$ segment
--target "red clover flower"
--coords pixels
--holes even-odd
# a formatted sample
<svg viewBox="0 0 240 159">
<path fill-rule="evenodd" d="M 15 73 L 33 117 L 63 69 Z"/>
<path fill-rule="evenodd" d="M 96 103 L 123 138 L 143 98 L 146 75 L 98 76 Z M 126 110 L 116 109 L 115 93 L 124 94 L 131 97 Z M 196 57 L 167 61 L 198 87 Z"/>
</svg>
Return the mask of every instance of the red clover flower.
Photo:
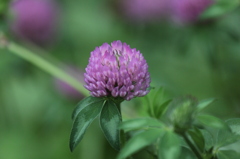
<svg viewBox="0 0 240 159">
<path fill-rule="evenodd" d="M 99 97 L 110 96 L 117 98 L 118 97 L 122 98 L 126 100 L 130 100 L 135 97 L 140 96 L 145 96 L 149 92 L 148 88 L 150 85 L 150 76 L 148 70 L 148 66 L 142 54 L 138 50 L 130 48 L 130 46 L 120 41 L 115 41 L 110 44 L 104 43 L 101 47 L 96 47 L 94 51 L 92 51 L 90 56 L 89 63 L 86 69 L 86 73 L 84 75 L 86 84 L 85 88 L 89 90 L 91 95 L 95 97 Z"/>
<path fill-rule="evenodd" d="M 10 19 L 10 26 L 14 34 L 18 37 L 22 39 L 27 40 L 39 45 L 45 45 L 53 39 L 56 28 L 56 24 L 58 13 L 58 8 L 56 4 L 51 0 L 15 0 L 11 5 L 11 11 L 13 15 L 13 19 Z"/>
<path fill-rule="evenodd" d="M 193 22 L 197 21 L 200 15 L 204 11 L 214 3 L 214 0 L 171 0 L 171 8 L 172 16 L 174 20 L 174 21 L 182 23 L 186 23 Z"/>
<path fill-rule="evenodd" d="M 146 22 L 162 20 L 166 15 L 168 11 L 168 0 L 122 0 L 121 3 L 121 8 L 124 15 L 132 21 L 139 22 Z"/>
</svg>

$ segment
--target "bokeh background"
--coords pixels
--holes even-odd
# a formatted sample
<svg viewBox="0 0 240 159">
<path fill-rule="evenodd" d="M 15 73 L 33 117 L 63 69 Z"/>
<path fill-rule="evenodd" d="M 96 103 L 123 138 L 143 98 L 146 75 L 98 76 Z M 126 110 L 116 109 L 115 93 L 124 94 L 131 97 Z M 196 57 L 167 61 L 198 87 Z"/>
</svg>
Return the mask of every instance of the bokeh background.
<svg viewBox="0 0 240 159">
<path fill-rule="evenodd" d="M 115 40 L 120 40 L 141 51 L 148 63 L 153 87 L 164 87 L 170 96 L 174 97 L 189 94 L 194 96 L 201 100 L 207 98 L 217 98 L 215 102 L 204 111 L 224 119 L 240 117 L 240 9 L 237 3 L 228 9 L 224 10 L 229 4 L 222 3 L 223 13 L 209 18 L 204 18 L 203 12 L 215 2 L 208 3 L 203 0 L 196 1 L 201 8 L 194 8 L 194 4 L 188 4 L 188 0 L 183 0 L 180 5 L 171 0 L 171 4 L 165 4 L 164 0 L 151 0 L 147 1 L 139 0 L 90 0 L 86 1 L 76 0 L 47 1 L 48 8 L 39 9 L 32 4 L 25 7 L 19 6 L 18 1 L 9 3 L 2 1 L 0 6 L 1 17 L 0 31 L 5 33 L 8 38 L 50 61 L 60 61 L 62 69 L 83 83 L 82 75 L 87 64 L 90 53 L 96 46 L 100 46 L 105 42 L 109 43 Z M 76 104 L 84 97 L 67 85 L 33 65 L 4 49 L 0 49 L 0 159 L 64 159 L 68 158 L 77 159 L 114 159 L 117 152 L 110 147 L 104 138 L 96 120 L 89 128 L 84 138 L 75 151 L 71 153 L 69 149 L 69 137 L 72 125 L 71 114 Z M 141 103 L 139 99 L 133 99 L 132 101 L 123 103 L 123 113 L 126 118 L 141 116 Z M 1 8 L 5 4 L 5 11 Z M 33 10 L 28 12 L 29 7 Z"/>
</svg>

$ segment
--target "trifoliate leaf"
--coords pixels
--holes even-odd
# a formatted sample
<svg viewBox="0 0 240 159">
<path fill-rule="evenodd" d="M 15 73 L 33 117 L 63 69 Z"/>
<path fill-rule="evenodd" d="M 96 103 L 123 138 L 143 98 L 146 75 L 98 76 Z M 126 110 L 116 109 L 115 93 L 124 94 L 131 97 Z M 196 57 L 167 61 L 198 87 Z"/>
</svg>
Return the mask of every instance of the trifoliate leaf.
<svg viewBox="0 0 240 159">
<path fill-rule="evenodd" d="M 110 144 L 114 149 L 119 150 L 120 148 L 119 123 L 120 125 L 121 119 L 121 115 L 117 106 L 112 100 L 107 100 L 104 105 L 101 112 L 100 117 L 100 125 L 106 138 Z"/>
<path fill-rule="evenodd" d="M 81 140 L 82 139 L 84 134 L 85 134 L 86 130 L 88 127 L 92 122 L 99 114 L 101 111 L 102 107 L 105 102 L 105 101 L 102 100 L 101 102 L 94 102 L 86 106 L 79 112 L 74 121 L 71 133 L 70 140 L 70 147 L 71 151 L 73 151 L 77 145 Z"/>
</svg>

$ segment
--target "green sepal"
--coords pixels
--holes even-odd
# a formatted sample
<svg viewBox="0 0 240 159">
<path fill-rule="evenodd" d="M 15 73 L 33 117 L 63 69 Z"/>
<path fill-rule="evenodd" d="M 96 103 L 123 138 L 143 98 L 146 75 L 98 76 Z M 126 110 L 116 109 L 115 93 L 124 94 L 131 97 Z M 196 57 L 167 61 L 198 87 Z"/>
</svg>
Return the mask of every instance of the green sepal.
<svg viewBox="0 0 240 159">
<path fill-rule="evenodd" d="M 101 111 L 100 118 L 100 125 L 103 132 L 106 138 L 109 143 L 114 149 L 119 150 L 120 148 L 120 140 L 119 125 L 121 122 L 121 115 L 118 108 L 116 103 L 115 103 L 111 100 L 107 100 L 104 104 L 104 105 Z"/>
<path fill-rule="evenodd" d="M 82 139 L 88 127 L 92 122 L 100 113 L 103 106 L 105 102 L 104 100 L 101 100 L 101 102 L 91 102 L 91 104 L 88 103 L 87 105 L 83 106 L 82 104 L 87 104 L 84 102 L 78 107 L 81 107 L 81 111 L 80 108 L 75 111 L 79 113 L 73 113 L 78 115 L 76 115 L 76 118 L 74 114 L 74 121 L 71 132 L 70 139 L 70 150 L 73 151 Z M 95 98 L 97 97 L 93 97 L 91 98 Z"/>
</svg>

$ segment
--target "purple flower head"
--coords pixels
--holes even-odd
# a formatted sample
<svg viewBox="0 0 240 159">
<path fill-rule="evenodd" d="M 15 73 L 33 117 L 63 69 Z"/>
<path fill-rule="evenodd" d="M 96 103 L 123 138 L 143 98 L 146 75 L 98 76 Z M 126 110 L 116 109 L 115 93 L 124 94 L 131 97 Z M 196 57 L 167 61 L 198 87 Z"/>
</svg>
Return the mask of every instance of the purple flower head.
<svg viewBox="0 0 240 159">
<path fill-rule="evenodd" d="M 170 0 L 123 0 L 122 3 L 122 11 L 129 19 L 133 21 L 146 22 L 157 20 L 161 20 L 166 14 L 168 10 L 168 1 Z"/>
<path fill-rule="evenodd" d="M 48 0 L 18 0 L 13 2 L 11 6 L 11 10 L 14 16 L 14 17 L 10 22 L 11 28 L 14 34 L 19 37 L 25 40 L 27 40 L 39 45 L 43 45 L 48 43 L 52 38 L 54 34 L 55 28 L 56 30 L 57 12 L 57 7 L 55 3 L 52 2 L 54 1 Z"/>
<path fill-rule="evenodd" d="M 53 81 L 55 82 L 56 89 L 63 95 L 71 99 L 76 99 L 78 100 L 83 98 L 84 96 L 77 90 L 64 81 L 61 80 L 57 78 Z M 82 83 L 84 82 L 84 80 L 83 71 L 82 71 L 78 69 L 74 66 L 66 66 L 68 67 L 64 67 L 63 70 L 64 70 L 70 75 L 74 78 Z"/>
<path fill-rule="evenodd" d="M 204 11 L 211 5 L 214 3 L 214 0 L 171 0 L 171 9 L 173 20 L 177 22 L 178 23 L 188 23 L 197 21 L 200 15 Z"/>
<path fill-rule="evenodd" d="M 145 59 L 139 51 L 135 49 L 130 48 L 130 46 L 120 41 L 115 41 L 110 44 L 104 43 L 101 47 L 96 47 L 94 51 L 92 51 L 90 56 L 89 63 L 86 69 L 86 73 L 84 75 L 86 84 L 85 88 L 89 90 L 91 95 L 95 97 L 100 97 L 107 96 L 118 97 L 122 98 L 126 100 L 130 100 L 135 97 L 140 96 L 144 96 L 150 91 L 146 89 L 150 86 L 150 76 L 148 70 L 148 66 Z"/>
</svg>

